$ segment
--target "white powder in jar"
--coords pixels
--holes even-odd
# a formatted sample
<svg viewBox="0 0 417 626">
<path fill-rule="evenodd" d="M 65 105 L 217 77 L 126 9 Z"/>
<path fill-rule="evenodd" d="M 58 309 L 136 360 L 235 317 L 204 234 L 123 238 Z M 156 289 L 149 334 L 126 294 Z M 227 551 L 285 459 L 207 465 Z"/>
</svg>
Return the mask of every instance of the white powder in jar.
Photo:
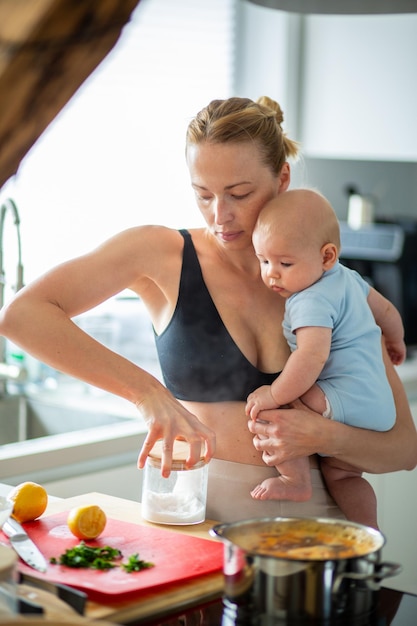
<svg viewBox="0 0 417 626">
<path fill-rule="evenodd" d="M 146 463 L 143 481 L 142 515 L 144 519 L 155 523 L 168 524 L 196 524 L 205 521 L 208 472 L 208 467 L 203 458 L 192 468 L 186 469 L 184 460 L 188 457 L 189 443 L 177 439 L 174 443 L 173 459 L 170 476 L 163 477 L 161 471 L 161 452 L 162 440 L 156 443 Z"/>
<path fill-rule="evenodd" d="M 144 518 L 155 523 L 176 524 L 190 524 L 203 522 L 205 518 L 205 503 L 200 499 L 194 495 L 185 492 L 159 493 L 148 491 L 142 505 L 142 514 Z"/>
</svg>

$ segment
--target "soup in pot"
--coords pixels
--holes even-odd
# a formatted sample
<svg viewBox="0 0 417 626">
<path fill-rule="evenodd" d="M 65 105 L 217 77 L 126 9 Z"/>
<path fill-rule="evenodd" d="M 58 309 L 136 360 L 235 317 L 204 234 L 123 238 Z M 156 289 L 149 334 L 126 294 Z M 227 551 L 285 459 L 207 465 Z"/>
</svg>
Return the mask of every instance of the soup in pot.
<svg viewBox="0 0 417 626">
<path fill-rule="evenodd" d="M 241 548 L 250 553 L 263 556 L 300 560 L 317 560 L 340 559 L 359 557 L 373 552 L 381 547 L 384 541 L 382 536 L 379 532 L 369 528 L 342 522 L 327 522 L 311 519 L 297 519 L 293 520 L 273 520 L 266 523 L 254 523 L 247 527 L 241 527 L 235 532 L 227 532 L 227 538 Z"/>
</svg>

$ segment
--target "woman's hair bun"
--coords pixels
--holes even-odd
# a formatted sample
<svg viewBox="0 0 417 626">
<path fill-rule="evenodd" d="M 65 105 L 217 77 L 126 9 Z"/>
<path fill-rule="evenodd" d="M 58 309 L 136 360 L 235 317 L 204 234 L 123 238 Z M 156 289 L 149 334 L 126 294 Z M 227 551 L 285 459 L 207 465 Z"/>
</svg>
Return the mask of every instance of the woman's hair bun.
<svg viewBox="0 0 417 626">
<path fill-rule="evenodd" d="M 279 125 L 281 125 L 284 120 L 283 112 L 280 106 L 276 101 L 272 99 L 267 96 L 262 96 L 257 100 L 257 104 L 261 106 L 271 110 L 275 116 Z"/>
</svg>

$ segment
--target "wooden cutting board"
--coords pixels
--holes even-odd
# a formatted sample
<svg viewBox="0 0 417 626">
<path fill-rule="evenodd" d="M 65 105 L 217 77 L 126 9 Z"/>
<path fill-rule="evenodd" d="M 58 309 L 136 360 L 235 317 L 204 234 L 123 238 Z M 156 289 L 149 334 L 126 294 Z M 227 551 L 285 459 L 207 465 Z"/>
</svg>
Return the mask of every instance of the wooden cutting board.
<svg viewBox="0 0 417 626">
<path fill-rule="evenodd" d="M 46 573 L 39 573 L 19 560 L 19 569 L 21 573 L 36 578 L 72 586 L 87 593 L 90 599 L 99 600 L 113 598 L 117 600 L 139 595 L 149 590 L 155 590 L 174 583 L 185 582 L 191 579 L 222 570 L 223 560 L 223 544 L 206 539 L 173 532 L 162 527 L 145 526 L 108 518 L 104 532 L 98 539 L 87 543 L 96 546 L 104 546 L 108 545 L 121 551 L 125 561 L 131 554 L 139 554 L 139 558 L 153 563 L 154 567 L 129 574 L 119 567 L 110 570 L 102 571 L 87 569 L 76 569 L 49 563 L 51 557 L 57 558 L 68 549 L 78 544 L 80 540 L 74 537 L 68 529 L 66 522 L 69 510 L 23 524 L 24 528 L 48 561 L 48 569 Z"/>
</svg>

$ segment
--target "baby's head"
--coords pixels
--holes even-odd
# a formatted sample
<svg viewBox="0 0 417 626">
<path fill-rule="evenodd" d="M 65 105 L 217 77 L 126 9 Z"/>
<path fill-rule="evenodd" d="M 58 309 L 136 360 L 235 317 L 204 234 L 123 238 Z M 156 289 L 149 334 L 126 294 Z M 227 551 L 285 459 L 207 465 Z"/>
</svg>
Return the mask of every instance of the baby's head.
<svg viewBox="0 0 417 626">
<path fill-rule="evenodd" d="M 303 245 L 309 246 L 314 245 L 320 248 L 327 243 L 333 243 L 340 253 L 340 229 L 337 217 L 331 205 L 325 197 L 317 191 L 312 189 L 293 189 L 280 194 L 267 203 L 261 211 L 254 229 L 254 238 L 275 236 L 284 237 L 290 241 L 299 242 Z"/>
<path fill-rule="evenodd" d="M 340 229 L 336 214 L 330 204 L 323 195 L 313 189 L 295 189 L 280 194 L 267 203 L 260 213 L 253 234 L 254 248 L 261 262 L 262 277 L 265 283 L 287 297 L 291 293 L 304 289 L 320 278 L 323 272 L 332 268 L 338 259 L 340 248 Z"/>
</svg>

